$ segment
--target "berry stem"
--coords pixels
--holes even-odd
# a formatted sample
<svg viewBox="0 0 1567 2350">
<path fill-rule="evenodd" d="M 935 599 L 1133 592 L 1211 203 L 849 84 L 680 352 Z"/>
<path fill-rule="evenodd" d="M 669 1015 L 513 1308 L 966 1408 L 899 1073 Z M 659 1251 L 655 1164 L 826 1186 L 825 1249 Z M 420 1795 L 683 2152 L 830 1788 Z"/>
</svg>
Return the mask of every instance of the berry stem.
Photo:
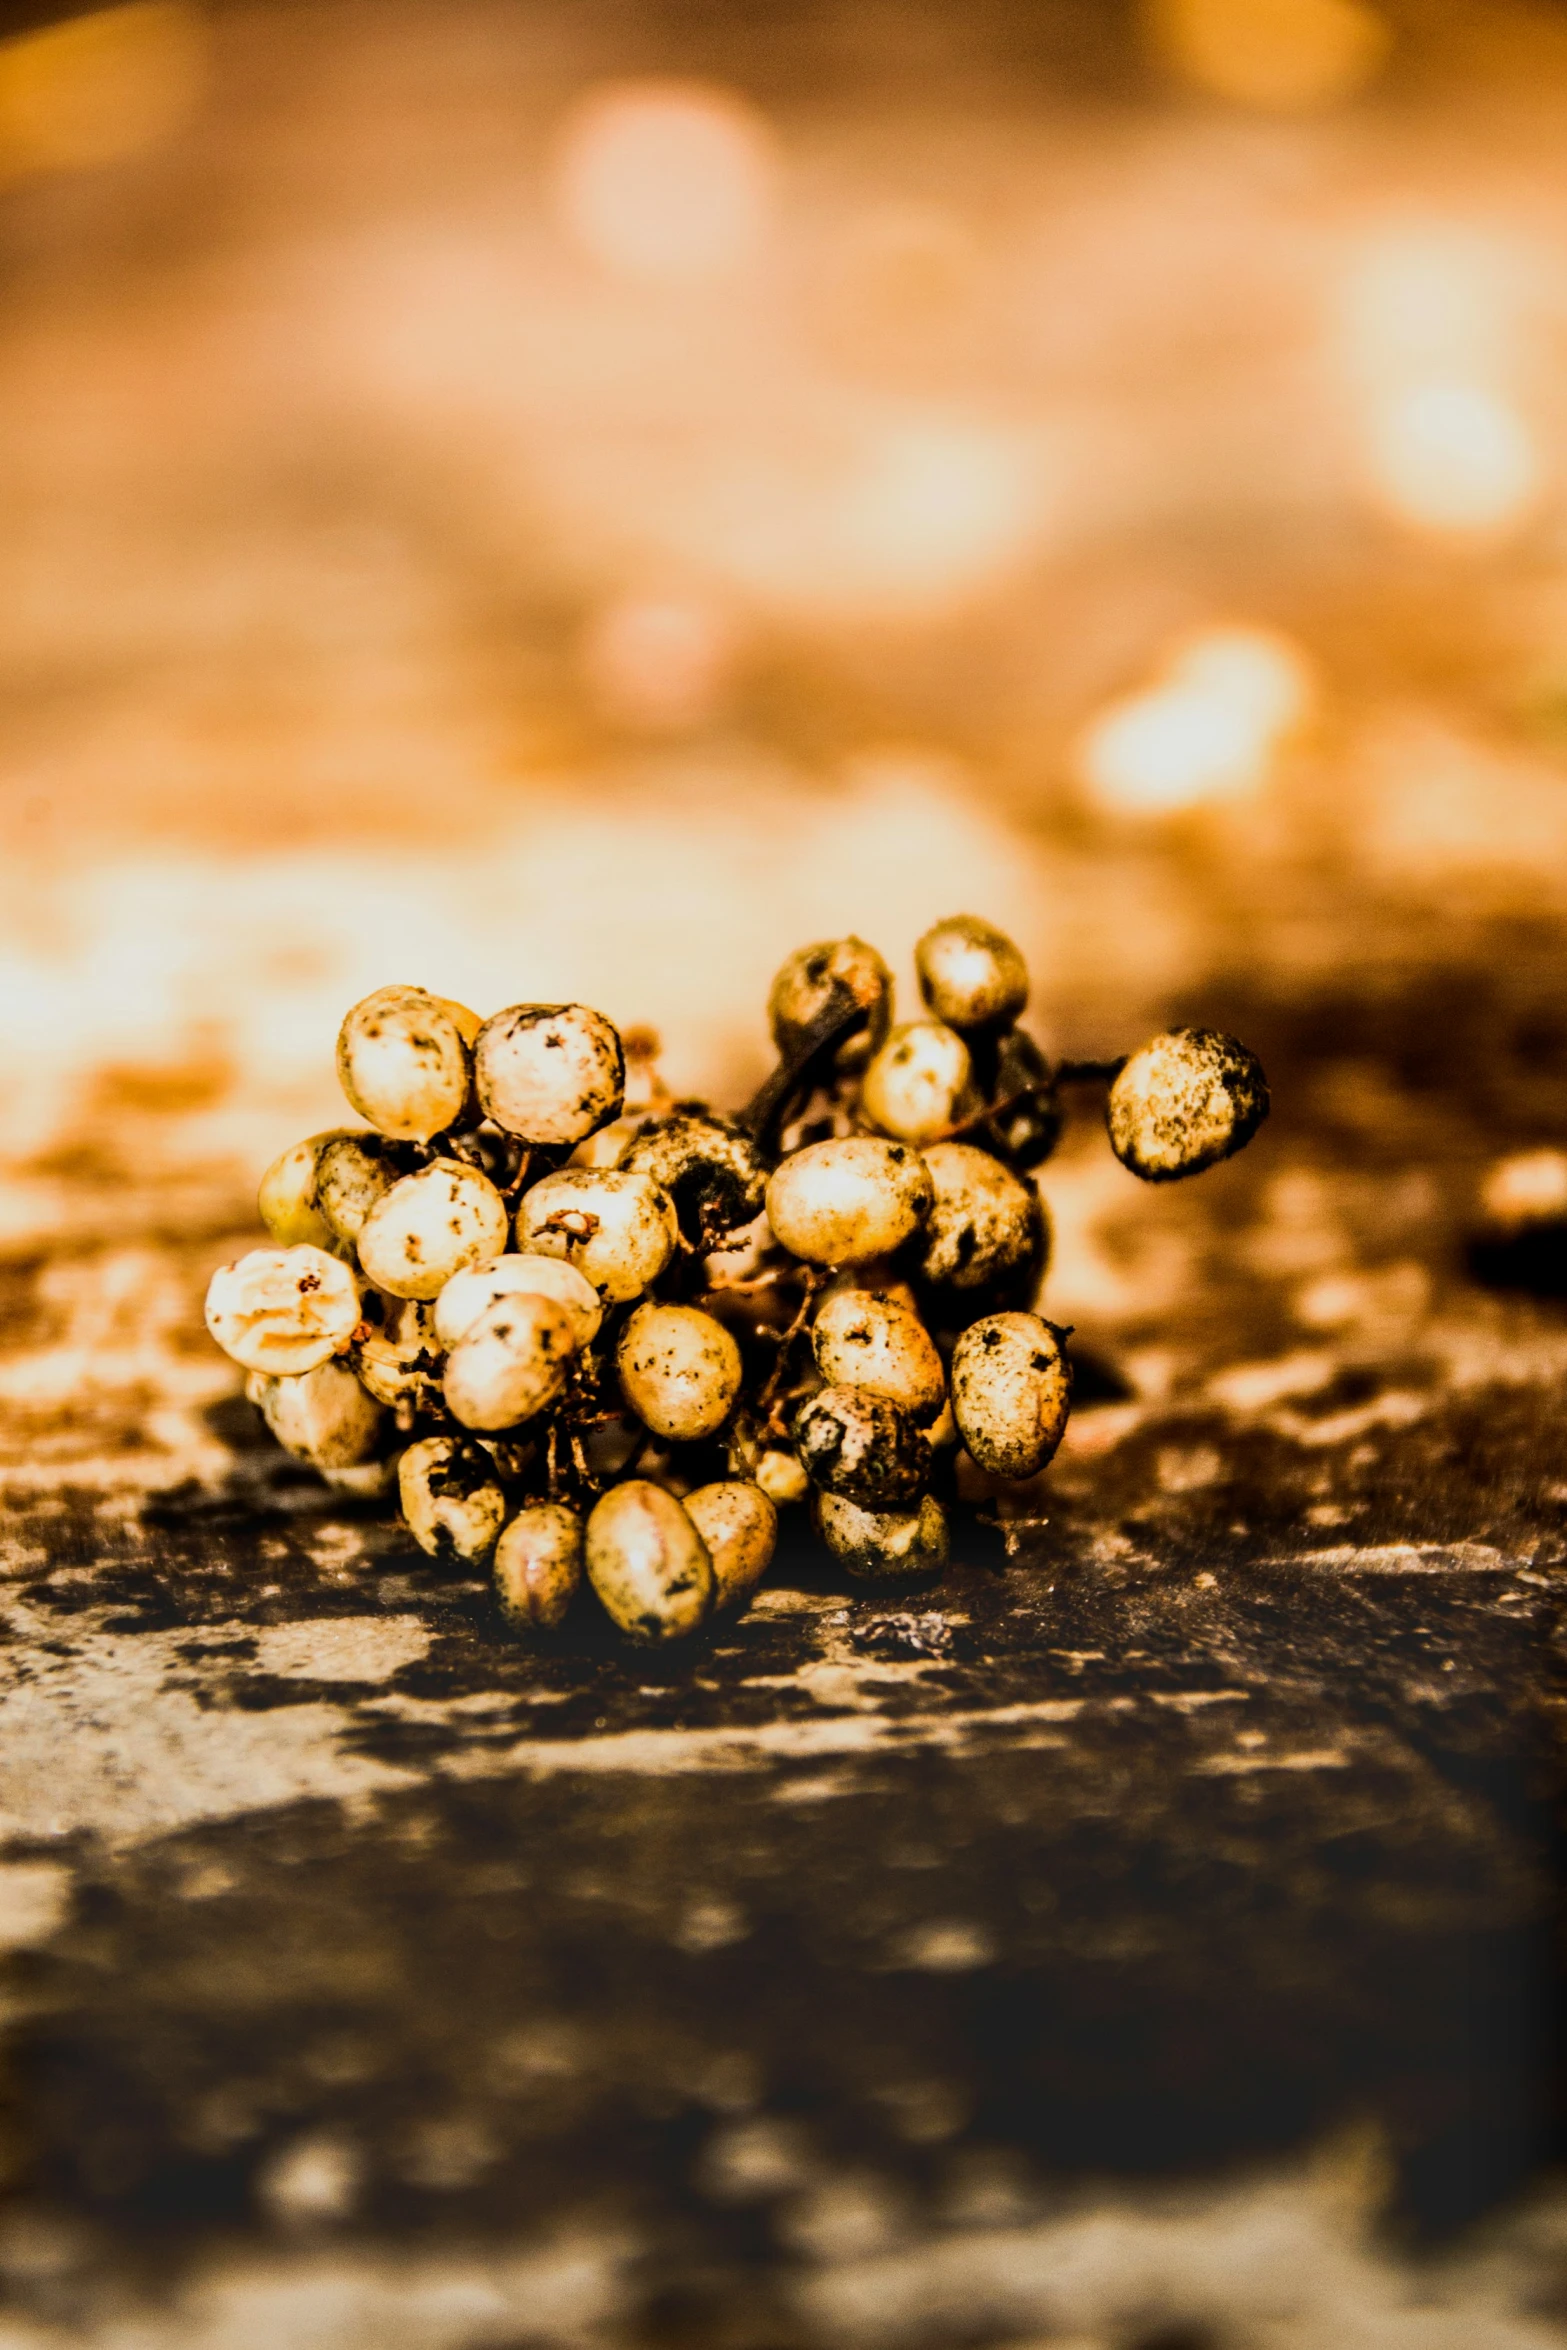
<svg viewBox="0 0 1567 2350">
<path fill-rule="evenodd" d="M 774 1135 L 791 1100 L 802 1091 L 817 1062 L 867 1018 L 866 1008 L 840 983 L 826 1009 L 812 1025 L 793 1054 L 781 1059 L 776 1069 L 737 1116 L 736 1123 L 760 1143 L 766 1144 Z"/>
<path fill-rule="evenodd" d="M 827 1269 L 812 1267 L 805 1272 L 800 1303 L 792 1320 L 781 1336 L 773 1366 L 757 1400 L 757 1413 L 769 1416 L 785 1377 L 790 1355 L 797 1340 L 809 1321 L 816 1294 L 831 1276 Z"/>
</svg>

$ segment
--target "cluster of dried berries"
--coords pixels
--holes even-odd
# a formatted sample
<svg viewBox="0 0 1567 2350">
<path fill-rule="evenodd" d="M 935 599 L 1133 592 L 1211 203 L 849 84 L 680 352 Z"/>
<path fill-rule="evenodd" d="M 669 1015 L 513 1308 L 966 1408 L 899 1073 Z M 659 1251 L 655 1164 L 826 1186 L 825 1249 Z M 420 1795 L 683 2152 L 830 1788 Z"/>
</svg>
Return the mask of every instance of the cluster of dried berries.
<svg viewBox="0 0 1567 2350">
<path fill-rule="evenodd" d="M 217 1270 L 206 1319 L 280 1442 L 336 1484 L 370 1494 L 396 1483 L 410 1533 L 431 1555 L 491 1565 L 502 1609 L 530 1626 L 559 1625 L 584 1578 L 616 1625 L 642 1641 L 675 1638 L 745 1598 L 771 1562 L 779 1506 L 809 1500 L 820 1537 L 851 1574 L 906 1577 L 941 1567 L 958 1451 L 993 1479 L 1028 1480 L 1056 1451 L 1071 1400 L 1063 1333 L 1032 1310 L 1047 1256 L 1048 1224 L 1030 1174 L 1056 1146 L 1063 1083 L 1107 1078 L 1109 1139 L 1121 1162 L 1150 1182 L 1192 1175 L 1243 1146 L 1269 1107 L 1261 1067 L 1237 1041 L 1206 1029 L 1166 1033 L 1120 1064 L 1052 1064 L 1019 1025 L 1028 971 L 1010 939 L 966 915 L 935 925 L 916 950 L 926 1017 L 894 1028 L 889 971 L 856 937 L 799 950 L 779 971 L 768 1002 L 779 1067 L 738 1116 L 667 1098 L 653 1065 L 655 1046 L 581 1005 L 513 1005 L 486 1020 L 418 988 L 387 986 L 350 1010 L 337 1041 L 341 1086 L 366 1126 L 310 1136 L 266 1171 L 258 1204 L 273 1243 Z"/>
</svg>

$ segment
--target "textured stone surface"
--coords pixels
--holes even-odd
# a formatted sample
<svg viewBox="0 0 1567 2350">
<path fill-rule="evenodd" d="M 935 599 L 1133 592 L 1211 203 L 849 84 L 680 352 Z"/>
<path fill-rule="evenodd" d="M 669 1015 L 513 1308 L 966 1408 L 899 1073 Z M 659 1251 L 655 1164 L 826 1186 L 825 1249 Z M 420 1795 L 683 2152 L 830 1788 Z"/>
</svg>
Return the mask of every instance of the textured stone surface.
<svg viewBox="0 0 1567 2350">
<path fill-rule="evenodd" d="M 438 1571 L 374 1510 L 345 1506 L 274 1448 L 199 1331 L 201 1274 L 243 1232 L 243 1209 L 121 1189 L 57 1182 L 53 1238 L 7 1266 L 5 1690 L 0 1745 L 0 1937 L 10 1946 L 4 2277 L 20 2341 L 381 2343 L 998 2341 L 1540 2344 L 1560 2337 L 1560 2221 L 1537 2176 L 1551 2143 L 1554 1641 L 1567 1563 L 1559 1440 L 1567 1337 L 1558 1306 L 1474 1286 L 1460 1244 L 1474 1135 L 1463 1091 L 1401 1094 L 1424 1150 L 1347 1149 L 1316 1110 L 1331 1075 L 1282 1033 L 1278 1121 L 1249 1158 L 1172 1200 L 1134 1190 L 1083 1116 L 1043 1185 L 1058 1209 L 1061 1292 L 1079 1291 L 1079 1407 L 1057 1467 L 997 1525 L 970 1511 L 938 1585 L 886 1592 L 840 1582 L 791 1518 L 779 1564 L 749 1611 L 678 1651 L 629 1651 L 589 1617 L 531 1647 L 502 1627 L 485 1587 Z M 1091 1313 L 1118 1277 L 1144 1300 Z"/>
</svg>

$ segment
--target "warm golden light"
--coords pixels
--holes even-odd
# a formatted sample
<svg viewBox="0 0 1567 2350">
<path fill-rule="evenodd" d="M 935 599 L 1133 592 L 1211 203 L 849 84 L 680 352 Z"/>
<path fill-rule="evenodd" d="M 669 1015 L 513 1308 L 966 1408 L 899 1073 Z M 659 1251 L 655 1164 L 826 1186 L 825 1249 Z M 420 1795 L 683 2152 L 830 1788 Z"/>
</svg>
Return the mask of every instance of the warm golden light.
<svg viewBox="0 0 1567 2350">
<path fill-rule="evenodd" d="M 1015 555 L 1026 532 L 1030 502 L 1022 454 L 1008 437 L 959 420 L 930 419 L 897 424 L 876 439 L 847 491 L 842 511 L 850 566 L 876 579 L 887 598 L 919 604 L 932 596 L 960 595 L 983 582 Z"/>
<path fill-rule="evenodd" d="M 557 216 L 571 239 L 605 270 L 625 279 L 663 285 L 699 283 L 727 276 L 756 255 L 764 241 L 774 200 L 776 165 L 772 136 L 764 117 L 738 95 L 718 86 L 652 81 L 611 85 L 591 92 L 566 123 L 557 151 L 552 190 Z"/>
<path fill-rule="evenodd" d="M 1262 629 L 1227 627 L 1203 631 L 1175 646 L 1152 684 L 1111 704 L 1089 726 L 1078 742 L 1075 763 L 1079 777 L 1102 806 L 1123 813 L 1164 813 L 1244 792 L 1263 782 L 1279 746 L 1308 716 L 1314 696 L 1312 673 L 1303 653 L 1286 638 Z"/>
<path fill-rule="evenodd" d="M 888 344 L 900 350 L 908 338 L 952 324 L 972 297 L 980 266 L 980 250 L 970 229 L 949 210 L 932 203 L 885 202 L 869 207 L 848 222 L 836 260 L 830 296 L 835 326 L 859 356 L 885 357 Z"/>
<path fill-rule="evenodd" d="M 1438 533 L 1490 535 L 1520 524 L 1534 506 L 1542 485 L 1542 461 L 1526 421 L 1509 401 L 1483 384 L 1458 381 L 1416 383 L 1382 398 L 1372 416 L 1370 458 L 1375 487 L 1381 503 L 1398 519 Z"/>
<path fill-rule="evenodd" d="M 789 431 L 745 453 L 744 461 L 714 462 L 676 519 L 675 543 L 686 564 L 729 582 L 745 603 L 816 624 L 854 618 L 918 625 L 991 592 L 1047 543 L 1054 516 L 1055 466 L 1041 435 L 994 419 L 950 410 L 844 402 L 827 414 L 803 401 Z"/>
<path fill-rule="evenodd" d="M 1466 379 L 1512 363 L 1519 313 L 1530 290 L 1532 272 L 1528 253 L 1516 242 L 1450 218 L 1389 222 L 1363 240 L 1354 255 L 1341 294 L 1347 361 L 1359 379 L 1384 386 L 1433 379 Z"/>
<path fill-rule="evenodd" d="M 1520 1230 L 1537 1223 L 1567 1220 L 1567 1153 L 1548 1147 L 1504 1157 L 1490 1168 L 1482 1186 L 1481 1205 L 1489 1221 L 1506 1230 Z"/>
<path fill-rule="evenodd" d="M 177 0 L 132 0 L 130 4 L 80 17 L 0 43 L 0 179 L 108 164 L 148 150 L 187 117 L 200 90 L 205 64 L 205 31 L 199 12 Z"/>
<path fill-rule="evenodd" d="M 586 681 L 608 715 L 630 725 L 655 731 L 695 726 L 713 715 L 721 698 L 733 652 L 733 632 L 726 615 L 712 603 L 692 594 L 631 593 L 611 600 L 594 617 L 584 637 L 582 658 Z"/>
<path fill-rule="evenodd" d="M 1383 64 L 1392 38 L 1385 20 L 1361 0 L 1150 0 L 1147 17 L 1151 39 L 1161 59 L 1198 88 L 1233 102 L 1275 111 L 1308 110 L 1350 97 L 1365 86 Z"/>
</svg>

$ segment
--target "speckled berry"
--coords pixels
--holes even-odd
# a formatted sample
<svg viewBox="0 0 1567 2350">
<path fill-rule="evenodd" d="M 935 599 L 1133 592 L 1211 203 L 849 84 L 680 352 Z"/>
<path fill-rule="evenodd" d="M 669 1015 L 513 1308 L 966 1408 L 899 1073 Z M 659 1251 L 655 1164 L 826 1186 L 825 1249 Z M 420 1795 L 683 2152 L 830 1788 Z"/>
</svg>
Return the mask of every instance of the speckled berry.
<svg viewBox="0 0 1567 2350">
<path fill-rule="evenodd" d="M 853 1136 L 810 1144 L 788 1156 L 773 1173 L 767 1188 L 767 1215 L 775 1236 L 792 1254 L 825 1266 L 862 1263 L 894 1252 L 927 1224 L 935 1198 L 931 1175 L 920 1154 L 907 1145 L 870 1136 Z"/>
<path fill-rule="evenodd" d="M 444 1366 L 443 1393 L 448 1411 L 461 1425 L 477 1431 L 496 1432 L 531 1420 L 555 1402 L 563 1391 L 577 1350 L 572 1316 L 556 1300 L 532 1291 L 501 1297 L 485 1308 L 453 1347 Z"/>
<path fill-rule="evenodd" d="M 1065 1431 L 1070 1407 L 1070 1372 L 1058 1331 L 1035 1314 L 1005 1311 L 980 1319 L 961 1335 L 954 1349 L 950 1372 L 953 1413 L 964 1444 L 979 1468 L 1009 1479 L 1029 1478 L 1051 1459 Z"/>
<path fill-rule="evenodd" d="M 361 1135 L 343 1134 L 324 1142 L 316 1161 L 316 1194 L 318 1207 L 336 1242 L 353 1247 L 371 1210 L 399 1178 L 399 1170 L 387 1155 L 383 1137 L 373 1134 Z"/>
<path fill-rule="evenodd" d="M 518 1250 L 561 1257 L 574 1266 L 607 1302 L 625 1302 L 637 1297 L 665 1270 L 678 1245 L 678 1226 L 672 1201 L 651 1177 L 618 1169 L 600 1170 L 565 1168 L 543 1178 L 524 1195 L 516 1218 Z"/>
<path fill-rule="evenodd" d="M 647 1302 L 633 1310 L 620 1337 L 616 1359 L 621 1388 L 629 1406 L 656 1435 L 673 1442 L 693 1441 L 714 1434 L 727 1418 L 741 1384 L 742 1366 L 738 1345 L 729 1330 L 707 1312 L 692 1306 Z"/>
<path fill-rule="evenodd" d="M 506 1204 L 493 1184 L 481 1173 L 456 1161 L 442 1159 L 400 1180 L 381 1198 L 365 1220 L 358 1237 L 359 1262 L 368 1278 L 388 1295 L 433 1300 L 455 1274 L 504 1250 L 509 1220 Z"/>
<path fill-rule="evenodd" d="M 434 1306 L 434 1331 L 442 1347 L 453 1347 L 486 1309 L 502 1297 L 529 1292 L 551 1298 L 569 1314 L 577 1348 L 588 1345 L 597 1334 L 604 1311 L 598 1293 L 575 1268 L 562 1259 L 536 1253 L 509 1253 L 490 1257 L 454 1276 L 443 1288 Z"/>
<path fill-rule="evenodd" d="M 956 1030 L 935 1019 L 897 1026 L 869 1063 L 863 1079 L 860 1107 L 865 1118 L 883 1133 L 918 1147 L 931 1143 L 963 1121 L 977 1106 L 969 1048 Z"/>
<path fill-rule="evenodd" d="M 367 1324 L 361 1328 L 348 1357 L 359 1380 L 373 1398 L 389 1407 L 415 1411 L 429 1408 L 439 1400 L 442 1352 L 434 1327 L 434 1311 L 430 1302 L 387 1298 L 380 1301 L 380 1322 L 368 1320 L 368 1307 L 376 1303 L 374 1293 L 367 1303 Z"/>
<path fill-rule="evenodd" d="M 381 988 L 354 1006 L 344 1020 L 338 1037 L 337 1062 L 340 1081 L 350 1104 L 380 1133 L 397 1139 L 427 1141 L 456 1123 L 468 1102 L 471 1079 L 470 1054 L 454 1006 L 422 989 L 397 985 Z"/>
<path fill-rule="evenodd" d="M 259 1392 L 254 1396 L 274 1437 L 285 1450 L 321 1469 L 357 1466 L 375 1454 L 386 1423 L 384 1412 L 345 1362 L 333 1359 L 299 1376 L 259 1379 Z"/>
<path fill-rule="evenodd" d="M 886 1397 L 870 1389 L 841 1384 L 824 1387 L 799 1407 L 790 1430 L 801 1461 L 814 1484 L 877 1510 L 911 1506 L 930 1479 L 930 1447 L 908 1416 Z"/>
<path fill-rule="evenodd" d="M 507 1007 L 484 1022 L 473 1055 L 480 1106 L 496 1126 L 532 1145 L 573 1145 L 619 1116 L 624 1095 L 625 1061 L 619 1032 L 601 1013 L 579 1004 L 549 1005 L 526 1004 Z"/>
<path fill-rule="evenodd" d="M 213 1272 L 207 1291 L 205 1309 L 207 1330 L 224 1352 L 246 1369 L 276 1376 L 297 1376 L 312 1370 L 347 1348 L 361 1320 L 360 1287 L 351 1269 L 340 1259 L 307 1243 L 288 1248 L 255 1250 Z"/>
<path fill-rule="evenodd" d="M 268 1167 L 258 1189 L 258 1212 L 272 1239 L 280 1246 L 310 1244 L 338 1254 L 342 1248 L 317 1199 L 317 1168 L 322 1149 L 346 1134 L 347 1129 L 335 1128 L 312 1135 L 280 1154 Z"/>
<path fill-rule="evenodd" d="M 947 1562 L 949 1529 L 939 1501 L 927 1494 L 914 1510 L 888 1512 L 867 1509 L 842 1496 L 820 1491 L 815 1497 L 814 1516 L 817 1529 L 829 1549 L 850 1573 L 864 1579 L 893 1579 L 934 1574 Z"/>
<path fill-rule="evenodd" d="M 1006 935 L 975 916 L 958 915 L 937 923 L 916 943 L 915 958 L 921 994 L 937 1019 L 965 1032 L 1008 1027 L 1023 1010 L 1029 994 L 1029 975 L 1022 953 Z"/>
<path fill-rule="evenodd" d="M 754 1221 L 762 1211 L 768 1168 L 754 1142 L 741 1129 L 695 1105 L 681 1105 L 673 1114 L 646 1123 L 625 1148 L 619 1164 L 627 1170 L 652 1176 L 673 1201 L 684 1238 L 694 1245 L 709 1248 L 721 1237 Z"/>
<path fill-rule="evenodd" d="M 1113 1151 L 1129 1170 L 1148 1182 L 1171 1181 L 1194 1175 L 1234 1154 L 1250 1140 L 1269 1112 L 1269 1092 L 1258 1059 L 1235 1038 L 1209 1029 L 1179 1029 L 1157 1037 L 1130 1056 L 1109 1091 L 1107 1121 Z"/>
<path fill-rule="evenodd" d="M 860 1006 L 864 1023 L 843 1039 L 836 1048 L 833 1058 L 840 1068 L 860 1067 L 885 1037 L 891 1018 L 892 979 L 877 950 L 852 935 L 836 941 L 821 942 L 797 949 L 778 970 L 770 989 L 768 1011 L 773 1038 L 780 1054 L 789 1059 L 802 1049 L 811 1032 L 839 1001 Z"/>
<path fill-rule="evenodd" d="M 919 1425 L 935 1420 L 946 1399 L 946 1382 L 939 1352 L 915 1310 L 900 1299 L 867 1290 L 843 1289 L 830 1294 L 818 1311 L 813 1333 L 814 1355 L 825 1382 L 869 1388 L 889 1398 Z"/>
<path fill-rule="evenodd" d="M 770 1565 L 778 1536 L 776 1507 L 755 1482 L 732 1479 L 710 1483 L 685 1496 L 683 1506 L 710 1553 L 715 1581 L 715 1605 L 720 1609 L 741 1603 L 750 1594 Z"/>
<path fill-rule="evenodd" d="M 554 1631 L 563 1621 L 582 1579 L 584 1562 L 584 1528 L 579 1513 L 561 1504 L 543 1503 L 524 1508 L 506 1525 L 495 1547 L 493 1572 L 496 1595 L 502 1613 L 516 1625 Z"/>
<path fill-rule="evenodd" d="M 988 1153 L 971 1144 L 952 1142 L 933 1145 L 923 1156 L 933 1184 L 934 1204 L 918 1266 L 920 1285 L 944 1326 L 982 1306 L 1022 1302 L 1035 1292 L 1047 1254 L 1048 1230 L 1041 1203 L 1032 1188 Z"/>
<path fill-rule="evenodd" d="M 646 1480 L 632 1479 L 612 1488 L 595 1504 L 586 1529 L 587 1578 L 612 1621 L 634 1639 L 648 1644 L 681 1637 L 694 1631 L 712 1611 L 717 1590 L 710 1553 L 681 1502 L 663 1488 Z"/>
<path fill-rule="evenodd" d="M 404 1519 L 418 1545 L 433 1557 L 475 1563 L 489 1556 L 506 1517 L 506 1499 L 488 1452 L 474 1442 L 434 1436 L 408 1446 L 399 1463 L 399 1491 Z"/>
</svg>

